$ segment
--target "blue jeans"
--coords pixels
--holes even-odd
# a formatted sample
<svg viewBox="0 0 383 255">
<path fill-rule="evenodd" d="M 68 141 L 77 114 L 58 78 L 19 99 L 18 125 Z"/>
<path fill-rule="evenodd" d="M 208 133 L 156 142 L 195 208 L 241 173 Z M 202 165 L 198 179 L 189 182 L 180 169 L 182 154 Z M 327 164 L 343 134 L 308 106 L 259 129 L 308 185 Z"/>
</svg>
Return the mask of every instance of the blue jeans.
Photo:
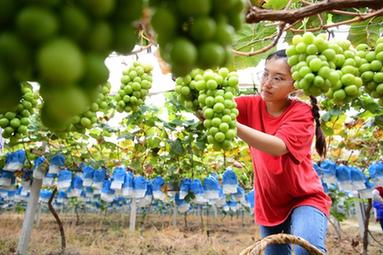
<svg viewBox="0 0 383 255">
<path fill-rule="evenodd" d="M 327 231 L 327 216 L 313 206 L 299 206 L 293 210 L 285 222 L 284 222 L 279 225 L 270 227 L 264 226 L 260 226 L 260 230 L 262 238 L 273 234 L 284 233 L 290 234 L 301 237 L 319 249 L 324 253 L 328 253 L 325 247 L 325 239 Z M 291 245 L 282 245 L 276 244 L 274 245 L 268 245 L 265 251 L 264 255 L 291 255 Z M 294 245 L 294 251 L 296 255 L 308 255 L 308 253 L 305 249 L 298 245 Z"/>
</svg>

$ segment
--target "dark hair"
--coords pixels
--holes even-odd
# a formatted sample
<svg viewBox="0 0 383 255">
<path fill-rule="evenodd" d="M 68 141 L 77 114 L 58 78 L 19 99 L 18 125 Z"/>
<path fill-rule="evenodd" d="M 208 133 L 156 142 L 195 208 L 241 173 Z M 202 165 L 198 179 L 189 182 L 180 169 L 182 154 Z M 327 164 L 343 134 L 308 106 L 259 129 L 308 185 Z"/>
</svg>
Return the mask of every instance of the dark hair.
<svg viewBox="0 0 383 255">
<path fill-rule="evenodd" d="M 315 96 L 310 96 L 310 99 L 312 108 L 312 112 L 315 122 L 316 126 L 315 133 L 316 139 L 315 146 L 316 150 L 321 157 L 326 157 L 327 150 L 325 137 L 323 131 L 321 127 L 320 119 L 319 108 L 317 104 L 317 100 Z"/>
<path fill-rule="evenodd" d="M 267 61 L 273 58 L 279 59 L 282 58 L 287 58 L 286 50 L 285 49 L 281 49 L 281 50 L 276 51 L 267 56 L 266 61 Z"/>
<path fill-rule="evenodd" d="M 316 139 L 315 146 L 316 150 L 320 156 L 325 157 L 327 152 L 326 142 L 324 134 L 322 129 L 321 128 L 320 119 L 319 108 L 317 104 L 317 100 L 314 96 L 310 96 L 310 99 L 312 108 L 312 112 L 315 122 L 316 128 L 315 133 Z M 282 49 L 275 52 L 274 52 L 267 56 L 266 61 L 267 61 L 273 58 L 279 59 L 282 58 L 287 58 L 286 52 L 285 49 Z"/>
</svg>

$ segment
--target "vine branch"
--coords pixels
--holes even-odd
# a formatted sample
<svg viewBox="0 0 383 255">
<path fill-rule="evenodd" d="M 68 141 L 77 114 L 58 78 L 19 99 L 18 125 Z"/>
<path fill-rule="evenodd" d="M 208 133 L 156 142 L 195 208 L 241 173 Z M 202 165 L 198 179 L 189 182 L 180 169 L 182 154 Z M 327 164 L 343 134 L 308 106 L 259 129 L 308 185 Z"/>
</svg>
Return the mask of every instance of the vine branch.
<svg viewBox="0 0 383 255">
<path fill-rule="evenodd" d="M 54 189 L 50 198 L 49 199 L 48 203 L 48 207 L 55 219 L 57 224 L 58 224 L 61 237 L 61 252 L 60 254 L 64 253 L 64 252 L 66 248 L 66 241 L 65 234 L 62 222 L 59 217 L 56 211 L 52 205 L 52 203 L 53 199 L 57 192 L 57 188 L 54 188 Z"/>
<path fill-rule="evenodd" d="M 322 12 L 348 8 L 360 8 L 367 7 L 373 9 L 379 9 L 383 8 L 383 1 L 379 0 L 326 0 L 313 4 L 302 7 L 298 9 L 290 10 L 275 10 L 263 9 L 255 6 L 251 6 L 248 11 L 246 15 L 246 23 L 255 23 L 266 20 L 271 21 L 281 21 L 290 24 L 307 17 L 314 16 Z"/>
<path fill-rule="evenodd" d="M 265 47 L 253 52 L 244 52 L 238 51 L 233 49 L 232 52 L 237 55 L 242 56 L 246 56 L 248 57 L 258 55 L 267 51 L 274 47 L 278 42 L 285 29 L 286 23 L 285 24 L 284 22 L 279 25 L 279 30 L 277 36 L 276 36 L 271 44 Z"/>
<path fill-rule="evenodd" d="M 363 15 L 361 15 L 361 14 L 351 19 L 335 23 L 324 25 L 322 24 L 318 27 L 314 28 L 310 28 L 305 30 L 290 28 L 289 30 L 293 32 L 303 32 L 308 31 L 313 32 L 322 30 L 326 30 L 332 27 L 337 27 L 341 25 L 345 25 L 357 22 L 363 21 L 370 18 L 378 16 L 383 15 L 383 9 L 378 9 L 380 10 Z"/>
</svg>

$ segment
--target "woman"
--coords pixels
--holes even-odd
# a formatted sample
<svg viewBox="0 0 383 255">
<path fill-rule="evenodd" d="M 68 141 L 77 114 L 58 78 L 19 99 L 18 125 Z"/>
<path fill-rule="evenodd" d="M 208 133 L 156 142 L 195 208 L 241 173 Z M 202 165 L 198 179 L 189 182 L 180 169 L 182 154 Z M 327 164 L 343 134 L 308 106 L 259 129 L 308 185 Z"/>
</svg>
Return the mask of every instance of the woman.
<svg viewBox="0 0 383 255">
<path fill-rule="evenodd" d="M 378 186 L 372 191 L 373 197 L 373 204 L 376 220 L 379 221 L 382 229 L 383 231 L 383 188 L 382 186 Z"/>
<path fill-rule="evenodd" d="M 315 129 L 316 141 L 316 149 L 323 158 L 326 152 L 325 141 L 320 125 L 318 105 L 315 98 L 311 97 L 312 106 L 298 100 L 290 98 L 290 94 L 295 91 L 290 69 L 287 63 L 287 57 L 284 50 L 280 50 L 267 57 L 263 74 L 261 80 L 261 96 L 244 96 L 236 98 L 238 112 L 237 135 L 249 145 L 255 173 L 255 187 L 256 193 L 255 218 L 260 227 L 261 237 L 279 233 L 287 233 L 302 237 L 321 250 L 326 253 L 325 242 L 327 227 L 327 219 L 332 200 L 324 193 L 319 177 L 313 169 L 311 157 L 311 147 Z M 290 254 L 292 248 L 288 245 L 269 245 L 264 254 Z M 295 254 L 308 254 L 304 248 L 294 247 Z"/>
</svg>

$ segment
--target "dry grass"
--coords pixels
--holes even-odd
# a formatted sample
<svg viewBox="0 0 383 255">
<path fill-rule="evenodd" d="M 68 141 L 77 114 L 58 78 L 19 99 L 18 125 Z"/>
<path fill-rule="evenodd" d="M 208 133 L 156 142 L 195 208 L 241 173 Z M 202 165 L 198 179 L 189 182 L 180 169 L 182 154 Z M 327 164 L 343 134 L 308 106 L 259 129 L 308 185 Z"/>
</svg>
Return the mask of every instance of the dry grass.
<svg viewBox="0 0 383 255">
<path fill-rule="evenodd" d="M 115 214 L 108 216 L 87 214 L 81 215 L 80 224 L 76 226 L 76 219 L 75 215 L 66 214 L 61 216 L 64 226 L 67 242 L 66 255 L 102 255 L 117 254 L 146 255 L 177 254 L 193 255 L 238 254 L 244 249 L 254 243 L 258 238 L 258 230 L 250 217 L 245 217 L 245 227 L 243 227 L 241 217 L 225 218 L 219 217 L 215 220 L 211 217 L 202 229 L 200 222 L 200 218 L 192 215 L 188 216 L 188 227 L 184 227 L 184 217 L 177 218 L 177 227 L 173 227 L 171 223 L 171 217 L 152 215 L 146 220 L 144 225 L 138 220 L 139 231 L 129 232 L 129 220 L 128 215 L 123 216 Z M 50 255 L 59 254 L 61 243 L 58 228 L 52 216 L 48 214 L 42 214 L 39 226 L 34 227 L 29 247 L 29 254 L 44 255 Z M 359 254 L 362 245 L 359 241 L 357 223 L 349 221 L 342 225 L 343 235 L 341 240 L 337 240 L 331 225 L 327 243 L 330 254 Z M 14 254 L 17 244 L 18 238 L 24 215 L 7 213 L 0 215 L 0 255 Z M 383 248 L 373 242 L 369 246 L 370 254 L 383 254 Z M 383 235 L 374 222 L 374 236 L 383 243 Z"/>
</svg>

